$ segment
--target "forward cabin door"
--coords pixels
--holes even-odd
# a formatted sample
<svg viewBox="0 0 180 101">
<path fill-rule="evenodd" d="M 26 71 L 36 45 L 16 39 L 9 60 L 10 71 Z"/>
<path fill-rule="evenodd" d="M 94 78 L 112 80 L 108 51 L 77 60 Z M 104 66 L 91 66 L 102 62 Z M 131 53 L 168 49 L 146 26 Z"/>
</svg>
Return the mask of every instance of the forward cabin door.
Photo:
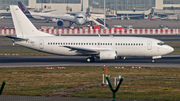
<svg viewBox="0 0 180 101">
<path fill-rule="evenodd" d="M 40 40 L 39 41 L 39 47 L 40 49 L 44 49 L 44 40 L 42 39 Z"/>
<path fill-rule="evenodd" d="M 150 50 L 152 49 L 152 41 L 148 41 L 147 44 L 147 49 Z"/>
</svg>

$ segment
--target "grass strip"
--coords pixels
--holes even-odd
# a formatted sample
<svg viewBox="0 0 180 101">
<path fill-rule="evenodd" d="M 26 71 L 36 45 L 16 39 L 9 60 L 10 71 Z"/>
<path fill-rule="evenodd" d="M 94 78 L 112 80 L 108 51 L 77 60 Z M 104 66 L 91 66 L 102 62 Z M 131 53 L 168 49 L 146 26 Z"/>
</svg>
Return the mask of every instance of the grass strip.
<svg viewBox="0 0 180 101">
<path fill-rule="evenodd" d="M 66 94 L 62 96 L 72 97 L 95 98 L 103 98 L 112 99 L 112 93 L 107 85 L 106 87 L 100 87 L 102 80 L 102 69 L 99 67 L 66 67 L 66 69 L 54 69 L 56 68 L 48 70 L 49 67 L 28 67 L 24 68 L 22 67 L 18 68 L 0 68 L 0 81 L 7 81 L 3 94 L 6 95 L 20 95 L 37 96 L 41 96 L 48 95 L 52 93 L 56 93 L 63 90 L 73 89 L 75 90 L 67 92 L 71 94 Z M 180 68 L 174 68 L 152 67 L 144 67 L 140 69 L 133 69 L 129 67 L 125 67 L 124 69 L 117 69 L 113 67 L 109 67 L 108 72 L 111 77 L 121 75 L 124 77 L 124 81 L 121 86 L 120 90 L 116 94 L 117 99 L 131 99 L 146 100 L 175 101 L 180 100 L 180 76 L 179 71 L 180 73 Z M 89 87 L 90 84 L 97 84 L 100 86 L 93 87 Z M 113 77 L 109 79 L 113 82 Z M 88 86 L 85 89 L 84 86 Z"/>
</svg>

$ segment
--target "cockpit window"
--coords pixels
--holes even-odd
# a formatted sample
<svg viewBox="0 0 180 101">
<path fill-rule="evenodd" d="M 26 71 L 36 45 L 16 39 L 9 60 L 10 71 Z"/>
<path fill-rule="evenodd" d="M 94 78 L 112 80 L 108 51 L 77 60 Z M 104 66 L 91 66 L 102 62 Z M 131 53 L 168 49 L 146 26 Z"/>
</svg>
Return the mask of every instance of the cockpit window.
<svg viewBox="0 0 180 101">
<path fill-rule="evenodd" d="M 156 43 L 161 46 L 163 45 L 167 45 L 163 42 L 158 42 L 160 43 Z"/>
<path fill-rule="evenodd" d="M 84 18 L 82 16 L 80 17 L 76 17 L 79 18 Z"/>
</svg>

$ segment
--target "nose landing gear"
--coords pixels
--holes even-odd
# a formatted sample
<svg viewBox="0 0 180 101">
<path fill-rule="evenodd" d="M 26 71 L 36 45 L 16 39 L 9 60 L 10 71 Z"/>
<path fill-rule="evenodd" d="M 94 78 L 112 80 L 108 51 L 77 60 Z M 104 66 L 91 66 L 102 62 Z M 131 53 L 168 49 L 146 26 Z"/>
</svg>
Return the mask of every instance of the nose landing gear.
<svg viewBox="0 0 180 101">
<path fill-rule="evenodd" d="M 153 63 L 155 63 L 155 60 L 150 61 Z"/>
</svg>

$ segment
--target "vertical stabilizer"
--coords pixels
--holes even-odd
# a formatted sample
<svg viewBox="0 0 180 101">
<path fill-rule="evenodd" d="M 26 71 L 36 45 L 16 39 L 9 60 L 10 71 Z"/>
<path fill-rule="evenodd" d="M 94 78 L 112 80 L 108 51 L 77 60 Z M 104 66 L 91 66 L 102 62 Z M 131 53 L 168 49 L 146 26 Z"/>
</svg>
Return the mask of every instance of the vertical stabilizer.
<svg viewBox="0 0 180 101">
<path fill-rule="evenodd" d="M 82 1 L 81 6 L 81 10 L 83 13 L 83 0 Z"/>
<path fill-rule="evenodd" d="M 36 28 L 25 15 L 18 6 L 14 5 L 10 5 L 10 8 L 11 12 L 14 25 L 15 29 L 16 29 L 16 33 L 17 37 L 22 38 L 24 38 L 36 36 L 54 36 L 47 33 L 44 33 L 37 30 Z"/>
<path fill-rule="evenodd" d="M 18 5 L 19 7 L 25 15 L 29 18 L 33 18 L 31 14 L 24 5 L 20 2 L 18 2 Z"/>
</svg>

